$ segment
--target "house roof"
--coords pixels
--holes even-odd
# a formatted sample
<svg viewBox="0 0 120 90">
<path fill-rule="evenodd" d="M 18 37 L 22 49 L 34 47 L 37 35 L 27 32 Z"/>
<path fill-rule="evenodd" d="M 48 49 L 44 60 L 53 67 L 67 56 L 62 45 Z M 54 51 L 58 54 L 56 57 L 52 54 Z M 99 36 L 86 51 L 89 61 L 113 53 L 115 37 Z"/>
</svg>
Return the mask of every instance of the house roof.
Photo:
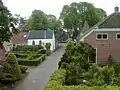
<svg viewBox="0 0 120 90">
<path fill-rule="evenodd" d="M 33 30 L 29 32 L 28 40 L 29 39 L 52 39 L 53 37 L 53 35 L 54 31 L 52 30 Z"/>
<path fill-rule="evenodd" d="M 27 42 L 28 34 L 27 32 L 21 32 L 18 34 L 13 34 L 13 35 L 11 39 L 11 40 L 13 44 L 23 44 Z"/>
<path fill-rule="evenodd" d="M 114 13 L 109 16 L 108 17 L 107 19 L 102 22 L 102 23 L 98 25 L 98 28 L 120 28 L 120 13 L 118 12 L 119 13 Z"/>
<path fill-rule="evenodd" d="M 96 29 L 109 28 L 120 28 L 120 13 L 118 12 L 116 13 L 114 13 L 103 19 L 91 28 L 84 33 L 84 35 L 80 36 L 79 39 L 83 38 L 85 35 L 92 31 L 92 30 L 98 28 Z"/>
</svg>

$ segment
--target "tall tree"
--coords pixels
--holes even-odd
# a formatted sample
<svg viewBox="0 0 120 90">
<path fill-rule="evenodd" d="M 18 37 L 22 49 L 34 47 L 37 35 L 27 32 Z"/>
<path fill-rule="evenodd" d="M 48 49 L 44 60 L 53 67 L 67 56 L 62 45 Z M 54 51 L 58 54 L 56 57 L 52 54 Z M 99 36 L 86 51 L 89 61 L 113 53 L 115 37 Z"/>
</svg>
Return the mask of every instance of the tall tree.
<svg viewBox="0 0 120 90">
<path fill-rule="evenodd" d="M 46 14 L 42 11 L 40 10 L 34 10 L 32 13 L 32 14 L 29 19 L 27 23 L 28 23 L 28 25 L 29 29 L 38 30 L 43 29 L 47 29 L 46 26 L 47 28 L 47 23 L 48 23 Z"/>
<path fill-rule="evenodd" d="M 14 25 L 12 21 L 13 19 L 12 20 L 12 15 L 11 14 L 7 8 L 7 7 L 4 6 L 2 0 L 0 0 L 0 49 L 3 50 L 4 50 L 4 48 L 3 43 L 6 42 L 4 41 L 9 42 L 12 34 L 12 30 L 14 32 L 17 30 Z M 11 26 L 11 31 L 10 29 Z"/>
<path fill-rule="evenodd" d="M 69 4 L 71 5 L 66 5 L 64 6 L 62 11 L 60 15 L 60 19 L 62 20 L 63 24 L 63 28 L 67 30 L 70 35 L 69 36 L 74 39 L 76 39 L 76 38 L 81 30 L 85 22 L 86 21 L 87 21 L 90 27 L 91 27 L 97 23 L 99 21 L 100 21 L 103 16 L 101 16 L 100 11 L 101 10 L 96 8 L 90 3 L 85 2 L 75 3 L 76 2 Z"/>
<path fill-rule="evenodd" d="M 56 16 L 50 14 L 48 15 L 43 12 L 44 11 L 38 10 L 34 10 L 32 13 L 32 14 L 28 20 L 27 23 L 28 28 L 31 30 L 43 30 L 50 29 L 55 31 L 55 35 L 57 40 L 59 40 L 62 35 L 63 32 L 61 31 L 63 31 L 62 26 L 62 25 L 59 19 L 56 18 Z"/>
</svg>

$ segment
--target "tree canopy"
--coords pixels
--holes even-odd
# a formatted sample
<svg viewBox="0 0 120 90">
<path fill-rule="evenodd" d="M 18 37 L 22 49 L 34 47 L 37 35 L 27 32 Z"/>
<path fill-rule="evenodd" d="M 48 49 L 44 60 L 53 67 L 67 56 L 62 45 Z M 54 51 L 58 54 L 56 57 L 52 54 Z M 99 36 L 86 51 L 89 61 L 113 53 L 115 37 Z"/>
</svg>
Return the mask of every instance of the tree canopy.
<svg viewBox="0 0 120 90">
<path fill-rule="evenodd" d="M 66 5 L 64 6 L 60 15 L 60 19 L 62 20 L 63 24 L 63 28 L 67 30 L 70 35 L 68 35 L 74 39 L 76 39 L 76 38 L 81 30 L 85 22 L 88 22 L 89 26 L 92 27 L 94 25 L 104 17 L 106 13 L 104 10 L 94 7 L 91 3 L 86 2 L 82 2 L 78 3 L 74 2 L 74 3 L 69 4 L 71 5 Z"/>
<path fill-rule="evenodd" d="M 8 9 L 6 9 L 8 8 L 4 6 L 1 0 L 0 1 L 0 48 L 3 48 L 3 42 L 5 41 L 9 41 L 12 34 L 11 30 L 10 32 L 10 27 L 12 27 L 13 32 L 15 29 L 14 24 L 12 22 L 12 15 Z"/>
<path fill-rule="evenodd" d="M 50 29 L 55 30 L 59 29 L 61 24 L 59 20 L 57 20 L 57 18 L 53 15 L 50 14 L 50 15 L 45 14 L 43 11 L 39 10 L 34 10 L 32 13 L 32 14 L 28 20 L 27 22 L 28 26 L 29 29 L 34 30 Z"/>
</svg>

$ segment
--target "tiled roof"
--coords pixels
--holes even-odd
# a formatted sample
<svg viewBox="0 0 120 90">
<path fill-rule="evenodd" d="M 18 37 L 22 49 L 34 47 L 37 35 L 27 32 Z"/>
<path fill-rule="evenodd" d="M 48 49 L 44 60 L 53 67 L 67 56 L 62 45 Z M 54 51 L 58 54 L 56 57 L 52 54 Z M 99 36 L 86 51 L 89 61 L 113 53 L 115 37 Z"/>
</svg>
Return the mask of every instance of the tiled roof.
<svg viewBox="0 0 120 90">
<path fill-rule="evenodd" d="M 28 33 L 26 32 L 22 32 L 18 34 L 14 34 L 12 38 L 11 39 L 13 44 L 22 44 L 27 43 Z"/>
<path fill-rule="evenodd" d="M 98 24 L 98 28 L 120 28 L 120 13 L 114 13 L 112 14 L 105 20 L 99 25 Z"/>
<path fill-rule="evenodd" d="M 34 31 L 30 31 L 29 34 L 28 39 L 52 39 L 53 37 L 53 35 L 54 31 L 52 30 L 32 30 Z"/>
</svg>

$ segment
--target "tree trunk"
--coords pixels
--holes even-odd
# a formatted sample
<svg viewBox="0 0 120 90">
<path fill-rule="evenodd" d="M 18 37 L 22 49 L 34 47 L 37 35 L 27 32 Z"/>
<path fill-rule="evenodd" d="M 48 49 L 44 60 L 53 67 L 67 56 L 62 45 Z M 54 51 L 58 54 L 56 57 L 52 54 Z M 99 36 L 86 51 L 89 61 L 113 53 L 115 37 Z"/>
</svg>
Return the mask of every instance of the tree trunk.
<svg viewBox="0 0 120 90">
<path fill-rule="evenodd" d="M 0 60 L 4 60 L 5 58 L 5 50 L 3 45 L 4 44 L 0 42 Z"/>
</svg>

